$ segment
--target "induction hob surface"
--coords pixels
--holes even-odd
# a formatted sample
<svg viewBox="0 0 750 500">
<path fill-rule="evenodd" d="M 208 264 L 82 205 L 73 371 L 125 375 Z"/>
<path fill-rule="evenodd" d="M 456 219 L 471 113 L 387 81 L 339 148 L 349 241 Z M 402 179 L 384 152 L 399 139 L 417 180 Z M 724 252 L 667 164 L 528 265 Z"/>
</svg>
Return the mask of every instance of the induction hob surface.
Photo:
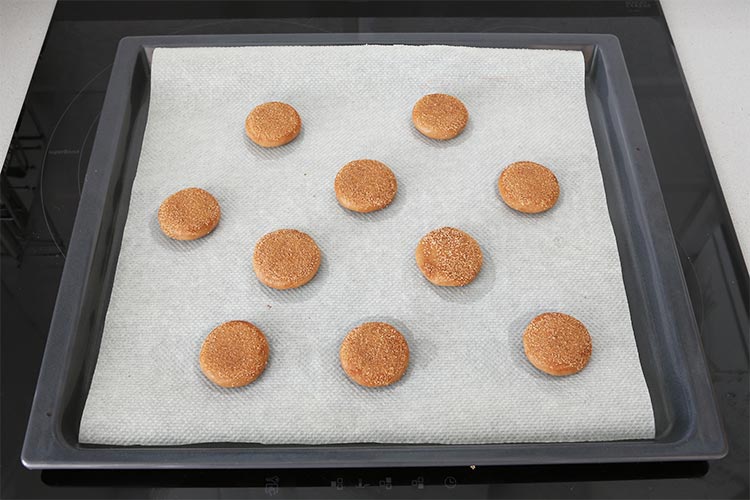
<svg viewBox="0 0 750 500">
<path fill-rule="evenodd" d="M 2 176 L 2 497 L 210 497 L 214 496 L 345 497 L 582 497 L 748 497 L 748 274 L 658 2 L 631 1 L 421 2 L 59 2 L 36 68 Z M 526 467 L 470 467 L 445 469 L 272 471 L 27 471 L 18 460 L 44 346 L 90 152 L 117 43 L 123 37 L 133 35 L 321 32 L 535 32 L 612 33 L 620 38 L 666 204 L 729 441 L 729 456 L 717 462 Z"/>
</svg>

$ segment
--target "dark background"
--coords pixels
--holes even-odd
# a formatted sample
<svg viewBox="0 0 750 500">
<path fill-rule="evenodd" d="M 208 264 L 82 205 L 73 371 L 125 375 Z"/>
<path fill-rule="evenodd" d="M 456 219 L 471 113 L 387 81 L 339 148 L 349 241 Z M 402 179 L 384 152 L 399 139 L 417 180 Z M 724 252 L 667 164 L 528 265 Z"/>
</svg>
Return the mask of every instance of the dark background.
<svg viewBox="0 0 750 500">
<path fill-rule="evenodd" d="M 203 497 L 381 497 L 385 498 L 484 497 L 565 498 L 569 497 L 748 498 L 748 427 L 750 423 L 748 377 L 748 274 L 659 4 L 653 1 L 524 1 L 502 2 L 335 2 L 143 1 L 62 2 L 58 3 L 0 179 L 2 237 L 1 394 L 1 493 L 2 498 Z M 120 38 L 134 35 L 317 32 L 540 32 L 613 33 L 620 39 L 658 173 L 729 442 L 728 457 L 711 462 L 530 467 L 497 467 L 383 470 L 239 471 L 27 471 L 19 457 L 58 286 L 113 58 Z"/>
</svg>

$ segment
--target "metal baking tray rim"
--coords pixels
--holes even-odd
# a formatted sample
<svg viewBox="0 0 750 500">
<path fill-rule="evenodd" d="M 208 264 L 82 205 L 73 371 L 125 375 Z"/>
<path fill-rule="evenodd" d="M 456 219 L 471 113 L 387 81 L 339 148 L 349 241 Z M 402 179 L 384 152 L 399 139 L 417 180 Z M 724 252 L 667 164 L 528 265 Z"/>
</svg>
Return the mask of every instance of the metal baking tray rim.
<svg viewBox="0 0 750 500">
<path fill-rule="evenodd" d="M 299 35 L 191 35 L 123 38 L 118 46 L 61 281 L 21 457 L 24 465 L 30 469 L 79 468 L 279 468 L 486 465 L 703 460 L 723 458 L 728 449 L 672 233 L 622 52 L 617 37 L 605 34 L 358 33 Z M 662 334 L 647 338 L 636 335 L 641 361 L 652 373 L 647 378 L 657 419 L 657 439 L 635 441 L 458 445 L 424 445 L 360 444 L 305 446 L 267 446 L 251 444 L 215 443 L 164 447 L 126 447 L 82 445 L 77 442 L 77 428 L 96 359 L 132 183 L 148 107 L 150 58 L 155 47 L 271 45 L 344 45 L 361 44 L 436 44 L 514 48 L 545 48 L 581 51 L 585 57 L 587 99 L 604 178 L 609 208 L 623 265 L 623 274 L 634 324 L 645 320 L 644 327 Z M 642 314 L 633 315 L 631 293 L 641 300 Z M 83 311 L 95 296 L 104 298 L 99 308 Z M 134 171 L 130 178 L 120 172 L 130 165 Z M 622 257 L 640 249 L 638 259 Z M 632 209 L 620 214 L 621 205 Z M 663 397 L 675 398 L 665 404 Z"/>
</svg>

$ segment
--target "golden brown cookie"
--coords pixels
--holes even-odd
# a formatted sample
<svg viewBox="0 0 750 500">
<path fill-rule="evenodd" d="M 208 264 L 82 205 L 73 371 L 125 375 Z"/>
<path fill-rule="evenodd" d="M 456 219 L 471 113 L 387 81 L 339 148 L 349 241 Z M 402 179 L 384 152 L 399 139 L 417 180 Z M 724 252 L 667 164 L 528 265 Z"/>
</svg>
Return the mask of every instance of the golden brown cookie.
<svg viewBox="0 0 750 500">
<path fill-rule="evenodd" d="M 397 191 L 397 181 L 395 176 L 388 166 L 376 160 L 362 159 L 347 163 L 338 173 L 334 182 L 334 188 L 338 201 L 343 207 L 356 212 L 366 213 L 386 208 L 393 200 Z"/>
<path fill-rule="evenodd" d="M 308 234 L 292 229 L 282 229 L 264 235 L 256 244 L 253 256 L 253 268 L 259 280 L 267 286 L 277 289 L 287 289 L 299 287 L 310 281 L 318 271 L 321 260 L 321 252 L 314 240 Z"/>
<path fill-rule="evenodd" d="M 277 147 L 288 143 L 297 137 L 301 129 L 301 120 L 299 114 L 291 105 L 280 102 L 268 102 L 256 106 L 249 114 L 246 119 L 245 128 L 247 136 L 254 142 L 263 147 Z"/>
<path fill-rule="evenodd" d="M 537 213 L 546 211 L 553 207 L 558 199 L 560 191 L 558 180 L 551 170 L 540 164 L 528 161 L 514 162 L 503 170 L 498 180 L 498 189 L 501 196 L 507 205 L 518 211 L 526 213 Z"/>
<path fill-rule="evenodd" d="M 341 366 L 351 379 L 362 386 L 371 387 L 378 387 L 390 385 L 401 379 L 407 369 L 409 360 L 409 350 L 408 343 L 400 332 L 389 324 L 380 322 L 369 322 L 356 327 L 348 333 L 340 348 L 340 358 Z"/>
<path fill-rule="evenodd" d="M 453 96 L 445 94 L 430 94 L 421 98 L 415 105 L 412 112 L 412 121 L 419 132 L 432 139 L 445 140 L 454 138 L 462 132 L 468 121 L 469 116 L 466 107 L 460 100 Z"/>
<path fill-rule="evenodd" d="M 468 234 L 460 230 L 450 227 L 444 227 L 430 232 L 421 239 L 416 248 L 416 260 L 419 267 L 426 278 L 435 285 L 444 286 L 463 286 L 474 280 L 480 271 L 483 259 L 479 244 Z"/>
<path fill-rule="evenodd" d="M 541 314 L 533 319 L 526 328 L 523 334 L 523 343 L 526 356 L 533 365 L 540 370 L 551 375 L 558 376 L 570 375 L 579 372 L 588 364 L 592 351 L 592 344 L 590 335 L 586 328 L 580 321 L 566 314 L 555 312 Z"/>
<path fill-rule="evenodd" d="M 158 211 L 158 222 L 165 235 L 176 240 L 194 240 L 209 234 L 218 225 L 221 214 L 220 206 L 215 198 L 205 190 L 193 187 L 181 190 L 171 195 L 163 201 Z"/>
<path fill-rule="evenodd" d="M 220 325 L 210 332 L 202 346 L 199 359 L 201 369 L 208 379 L 221 387 L 240 387 L 250 383 L 259 377 L 266 367 L 269 355 L 269 348 L 267 340 L 261 330 L 251 323 L 244 321 L 230 321 Z"/>
</svg>

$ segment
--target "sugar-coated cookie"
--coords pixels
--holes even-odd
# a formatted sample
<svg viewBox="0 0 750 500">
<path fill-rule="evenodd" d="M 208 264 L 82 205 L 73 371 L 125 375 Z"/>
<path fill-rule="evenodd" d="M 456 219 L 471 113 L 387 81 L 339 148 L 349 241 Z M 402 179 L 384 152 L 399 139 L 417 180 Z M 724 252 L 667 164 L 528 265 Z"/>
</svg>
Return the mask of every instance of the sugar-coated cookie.
<svg viewBox="0 0 750 500">
<path fill-rule="evenodd" d="M 523 334 L 523 343 L 526 356 L 533 365 L 540 370 L 551 375 L 558 376 L 570 375 L 579 372 L 588 364 L 592 351 L 592 343 L 590 335 L 583 323 L 573 317 L 563 313 L 555 312 L 547 312 L 539 315 L 532 320 L 526 328 Z"/>
<path fill-rule="evenodd" d="M 393 201 L 397 191 L 397 180 L 391 169 L 387 165 L 375 160 L 362 159 L 348 162 L 338 173 L 334 182 L 334 188 L 336 196 L 341 206 L 350 210 L 364 213 L 371 212 L 385 208 Z"/>
<path fill-rule="evenodd" d="M 178 240 L 194 240 L 209 234 L 219 223 L 221 212 L 218 202 L 212 195 L 203 189 L 192 187 L 177 192 L 171 195 L 163 201 L 158 211 L 158 221 L 162 231 L 169 237 Z"/>
<path fill-rule="evenodd" d="M 546 211 L 553 207 L 558 199 L 560 191 L 558 180 L 552 171 L 543 165 L 529 161 L 521 161 L 513 163 L 504 169 L 498 180 L 498 189 L 501 196 L 507 205 L 518 211 L 526 213 L 537 213 Z"/>
<path fill-rule="evenodd" d="M 245 386 L 259 377 L 267 365 L 269 354 L 269 345 L 262 331 L 252 324 L 245 321 L 230 321 L 220 325 L 210 332 L 204 342 L 200 352 L 199 363 L 202 371 L 208 379 L 219 386 L 228 388 Z"/>
<path fill-rule="evenodd" d="M 264 235 L 256 244 L 253 256 L 253 268 L 258 279 L 267 286 L 277 289 L 287 289 L 299 287 L 310 281 L 318 271 L 321 260 L 321 251 L 313 239 L 305 233 L 294 229 L 282 229 Z"/>
<path fill-rule="evenodd" d="M 371 387 L 378 387 L 390 385 L 401 379 L 407 369 L 409 361 L 409 349 L 407 341 L 397 329 L 387 323 L 379 322 L 367 322 L 350 331 L 342 343 L 340 350 L 340 358 L 341 366 L 351 379 L 362 386 Z"/>
<path fill-rule="evenodd" d="M 445 94 L 430 94 L 421 98 L 414 106 L 412 112 L 412 121 L 417 130 L 429 138 L 441 140 L 446 140 L 454 138 L 462 132 L 468 122 L 469 114 L 464 104 L 456 97 Z"/>
<path fill-rule="evenodd" d="M 430 232 L 419 241 L 416 250 L 416 260 L 418 266 L 426 278 L 435 285 L 444 286 L 463 286 L 473 281 L 481 270 L 483 258 L 480 246 L 470 235 L 458 229 L 450 227 L 444 227 Z"/>
<path fill-rule="evenodd" d="M 246 119 L 245 128 L 247 136 L 254 142 L 263 147 L 275 147 L 287 144 L 297 137 L 301 129 L 301 119 L 295 108 L 288 104 L 281 102 L 268 102 L 256 106 L 249 114 Z"/>
</svg>

